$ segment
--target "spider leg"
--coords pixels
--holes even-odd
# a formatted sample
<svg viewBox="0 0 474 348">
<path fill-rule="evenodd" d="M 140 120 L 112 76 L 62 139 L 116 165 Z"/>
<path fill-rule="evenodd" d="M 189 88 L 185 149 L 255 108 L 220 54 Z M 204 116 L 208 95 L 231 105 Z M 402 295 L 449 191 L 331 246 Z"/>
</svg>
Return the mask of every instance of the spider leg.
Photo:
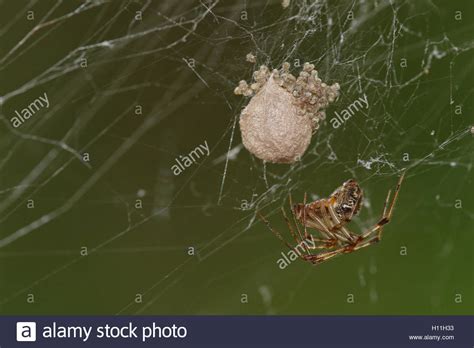
<svg viewBox="0 0 474 348">
<path fill-rule="evenodd" d="M 311 250 L 322 249 L 330 249 L 334 248 L 337 244 L 337 240 L 333 239 L 322 239 L 316 238 L 311 234 L 310 233 L 308 239 L 312 241 L 312 245 L 308 245 L 308 243 L 306 244 L 307 248 Z M 312 255 L 311 252 L 310 255 Z"/>
<path fill-rule="evenodd" d="M 307 195 L 307 192 L 304 193 L 303 204 L 303 208 L 304 206 L 303 213 L 303 220 L 304 232 L 305 238 L 308 238 L 309 233 L 307 231 L 306 214 Z"/>
<path fill-rule="evenodd" d="M 358 237 L 357 235 L 349 232 L 338 219 L 333 207 L 330 203 L 327 207 L 332 218 L 336 223 L 330 230 L 336 231 L 341 231 L 344 236 L 346 240 L 346 241 L 351 242 L 355 241 Z"/>
<path fill-rule="evenodd" d="M 313 234 L 308 233 L 306 238 L 316 242 L 320 242 L 324 244 L 325 248 L 331 248 L 335 247 L 338 241 L 335 233 L 329 231 L 324 222 L 320 218 L 310 211 L 308 211 L 308 218 L 305 225 L 306 227 L 315 229 L 322 235 L 323 239 L 313 237 Z M 313 248 L 309 246 L 310 249 L 315 249 Z"/>
<path fill-rule="evenodd" d="M 337 225 L 335 224 L 331 224 L 331 215 L 330 211 L 331 207 L 330 205 L 327 206 L 323 204 L 322 207 L 321 211 L 323 218 L 322 222 L 321 220 L 320 222 L 328 232 L 327 233 L 331 235 L 332 239 L 336 239 L 343 243 L 351 243 L 352 241 L 350 234 L 346 233 L 348 231 L 343 232 L 339 227 L 339 229 L 335 229 L 333 228 Z"/>
<path fill-rule="evenodd" d="M 384 204 L 384 206 L 382 216 L 383 217 L 387 216 L 387 209 L 389 200 L 391 196 L 391 190 L 389 190 L 385 201 Z M 380 240 L 382 237 L 383 229 L 383 225 L 378 224 L 376 224 L 380 226 L 377 233 L 378 240 Z M 387 224 L 388 222 L 390 220 L 387 220 Z"/>
<path fill-rule="evenodd" d="M 334 257 L 344 253 L 348 253 L 354 250 L 350 250 L 346 247 L 343 247 L 338 249 L 331 251 L 320 253 L 316 255 L 304 255 L 304 259 L 314 264 L 314 265 L 319 264 L 328 260 Z"/>
<path fill-rule="evenodd" d="M 307 192 L 304 193 L 303 204 L 303 217 L 304 235 L 305 239 L 310 239 L 313 243 L 313 247 L 309 246 L 309 248 L 313 250 L 316 249 L 325 249 L 327 245 L 316 245 L 315 241 L 321 241 L 321 240 L 314 238 L 312 234 L 308 233 L 307 229 L 308 227 L 306 217 L 306 212 L 307 196 Z"/>
<path fill-rule="evenodd" d="M 306 208 L 303 211 L 303 219 L 304 233 L 305 239 L 310 239 L 314 244 L 314 246 L 306 246 L 310 249 L 322 249 L 333 248 L 336 244 L 336 239 L 334 235 L 329 231 L 324 222 L 314 215 L 310 215 L 310 220 L 306 220 Z M 322 239 L 314 238 L 314 236 L 307 231 L 308 225 L 310 222 L 313 226 L 312 227 L 318 230 L 326 239 Z M 303 201 L 303 206 L 306 207 L 307 199 L 307 193 L 305 191 Z M 317 245 L 313 242 L 321 242 L 321 245 Z"/>
<path fill-rule="evenodd" d="M 370 235 L 376 231 L 378 231 L 378 235 L 380 239 L 383 231 L 383 223 L 381 226 L 380 222 L 384 220 L 384 218 L 386 215 L 388 204 L 391 194 L 391 190 L 389 190 L 384 204 L 383 212 L 381 220 L 371 229 L 359 236 L 359 241 L 363 240 L 370 236 Z"/>
<path fill-rule="evenodd" d="M 296 247 L 292 248 L 295 249 L 299 246 L 302 245 L 303 245 L 304 250 L 309 254 L 309 251 L 307 247 L 305 241 L 304 243 L 302 238 L 301 241 L 298 236 L 294 230 L 292 225 L 286 213 L 284 208 L 282 206 L 281 210 L 284 218 L 286 222 L 292 236 L 296 243 Z M 300 235 L 300 232 L 298 226 L 296 225 L 297 228 Z"/>
<path fill-rule="evenodd" d="M 294 252 L 303 260 L 305 260 L 304 256 L 307 256 L 305 255 L 301 255 L 301 253 L 294 247 L 289 244 L 282 236 L 278 231 L 271 226 L 269 222 L 261 213 L 257 211 L 257 213 L 259 217 L 265 224 L 270 230 L 273 233 L 277 236 L 277 238 L 281 240 L 288 248 Z"/>
<path fill-rule="evenodd" d="M 322 220 L 324 223 L 327 229 L 330 231 L 332 230 L 335 224 L 332 223 L 331 216 L 329 212 L 329 209 L 325 200 L 324 202 L 321 206 L 321 207 L 320 211 L 322 216 Z"/>
<path fill-rule="evenodd" d="M 371 245 L 376 243 L 380 241 L 379 234 L 371 238 L 359 239 L 351 244 L 332 251 L 320 253 L 316 255 L 308 255 L 310 256 L 305 255 L 304 259 L 313 263 L 314 264 L 318 264 L 326 261 L 340 254 L 347 254 Z M 377 230 L 382 229 L 382 225 L 378 226 L 377 224 L 374 228 L 370 230 L 371 233 Z"/>
<path fill-rule="evenodd" d="M 300 223 L 296 218 L 295 214 L 293 213 L 293 220 L 295 225 L 301 241 L 311 241 L 312 245 L 307 244 L 309 243 L 304 243 L 307 250 L 308 254 L 312 254 L 308 250 L 321 249 L 325 249 L 334 247 L 335 245 L 334 241 L 330 239 L 327 235 L 327 239 L 323 239 L 315 238 L 312 234 L 307 232 L 307 229 L 309 221 L 306 221 L 306 224 L 303 224 L 305 229 L 303 235 L 299 227 Z M 291 194 L 289 196 L 289 201 L 290 207 L 293 212 L 293 202 Z M 319 226 L 314 226 L 314 228 L 321 232 Z M 316 243 L 321 243 L 320 245 L 316 245 Z M 307 201 L 305 197 L 304 202 Z M 304 217 L 305 220 L 305 214 Z"/>
<path fill-rule="evenodd" d="M 384 204 L 383 212 L 382 217 L 373 228 L 366 232 L 362 234 L 359 238 L 358 243 L 365 239 L 369 237 L 372 233 L 377 232 L 377 241 L 382 238 L 383 226 L 389 222 L 391 218 L 396 201 L 397 201 L 400 188 L 406 172 L 403 172 L 398 181 L 390 206 L 389 203 L 391 195 L 391 190 L 389 190 Z M 386 210 L 389 206 L 388 211 Z"/>
<path fill-rule="evenodd" d="M 384 210 L 385 214 L 379 222 L 382 225 L 387 223 L 390 221 L 394 208 L 396 201 L 397 201 L 399 192 L 406 172 L 404 171 L 400 177 L 396 187 L 394 193 L 388 212 Z M 390 196 L 390 192 L 389 190 L 389 194 Z"/>
<path fill-rule="evenodd" d="M 272 227 L 267 219 L 259 212 L 257 212 L 257 214 L 259 217 L 265 224 L 273 234 L 285 244 L 288 248 L 292 250 L 294 249 L 282 236 L 279 232 Z"/>
<path fill-rule="evenodd" d="M 294 213 L 293 208 L 293 202 L 292 197 L 290 192 L 289 199 L 290 210 L 292 213 L 293 221 L 295 225 L 299 236 L 301 241 L 306 240 L 307 236 L 306 235 L 306 230 L 304 238 L 299 227 L 299 225 Z"/>
<path fill-rule="evenodd" d="M 331 232 L 329 230 L 323 221 L 318 217 L 310 211 L 309 214 L 309 218 L 306 222 L 306 226 L 318 230 L 325 238 L 329 240 L 336 239 L 335 235 Z"/>
<path fill-rule="evenodd" d="M 379 235 L 378 235 L 363 241 L 365 242 L 360 242 L 352 249 L 355 251 L 371 245 L 379 242 L 381 239 Z"/>
</svg>

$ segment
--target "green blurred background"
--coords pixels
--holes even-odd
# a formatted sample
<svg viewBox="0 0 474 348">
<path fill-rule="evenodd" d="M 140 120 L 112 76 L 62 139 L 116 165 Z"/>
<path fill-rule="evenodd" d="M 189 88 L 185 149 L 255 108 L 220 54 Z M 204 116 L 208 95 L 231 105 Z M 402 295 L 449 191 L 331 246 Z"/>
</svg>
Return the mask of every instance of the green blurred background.
<svg viewBox="0 0 474 348">
<path fill-rule="evenodd" d="M 474 222 L 473 137 L 468 130 L 473 123 L 474 3 L 470 0 L 442 1 L 292 1 L 286 9 L 277 1 L 163 1 L 65 2 L 48 0 L 39 2 L 0 1 L 0 196 L 0 246 L 8 236 L 25 235 L 0 248 L 0 314 L 474 314 L 473 259 Z M 334 130 L 328 123 L 315 134 L 310 148 L 300 163 L 292 165 L 265 165 L 242 148 L 237 120 L 246 100 L 232 94 L 239 79 L 250 80 L 252 72 L 261 64 L 278 67 L 286 60 L 292 63 L 311 61 L 325 82 L 340 82 L 342 94 L 327 112 L 329 118 L 366 92 L 371 108 L 351 118 L 344 127 Z M 409 168 L 394 215 L 380 244 L 315 267 L 298 260 L 282 271 L 276 263 L 285 246 L 254 216 L 257 207 L 267 215 L 273 226 L 289 237 L 279 210 L 291 192 L 296 200 L 306 191 L 314 198 L 326 196 L 350 176 L 358 180 L 367 196 L 365 208 L 351 226 L 356 232 L 372 226 L 379 217 L 387 191 L 395 185 L 401 169 Z M 186 154 L 205 141 L 211 146 L 211 155 L 175 177 L 170 170 L 176 157 Z M 15 130 L 9 123 L 13 114 L 47 91 L 50 105 Z M 258 58 L 255 66 L 244 59 L 250 51 Z M 28 11 L 34 11 L 34 19 L 28 20 Z M 139 104 L 144 113 L 135 114 Z M 88 153 L 90 162 L 80 160 Z"/>
</svg>

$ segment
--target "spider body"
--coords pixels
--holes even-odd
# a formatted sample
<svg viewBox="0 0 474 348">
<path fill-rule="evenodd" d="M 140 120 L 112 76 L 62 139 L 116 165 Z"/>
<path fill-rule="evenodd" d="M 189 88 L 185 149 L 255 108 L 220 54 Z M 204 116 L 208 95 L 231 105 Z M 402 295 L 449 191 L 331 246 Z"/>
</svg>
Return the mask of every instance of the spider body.
<svg viewBox="0 0 474 348">
<path fill-rule="evenodd" d="M 355 180 L 351 179 L 345 182 L 339 187 L 327 198 L 323 198 L 306 204 L 307 195 L 304 196 L 304 202 L 293 205 L 291 195 L 289 198 L 291 210 L 293 217 L 293 223 L 289 220 L 284 209 L 282 208 L 283 215 L 291 234 L 297 245 L 293 247 L 284 239 L 280 233 L 272 228 L 266 218 L 259 214 L 261 218 L 273 233 L 304 260 L 316 264 L 323 262 L 338 255 L 355 251 L 378 242 L 382 238 L 383 226 L 390 222 L 392 214 L 404 176 L 403 172 L 399 180 L 390 204 L 391 190 L 387 194 L 381 219 L 371 228 L 360 234 L 352 232 L 346 226 L 360 210 L 363 197 L 363 191 Z M 307 231 L 309 229 L 319 232 L 317 236 Z M 304 252 L 299 252 L 301 245 Z M 304 243 L 308 240 L 312 243 Z"/>
</svg>

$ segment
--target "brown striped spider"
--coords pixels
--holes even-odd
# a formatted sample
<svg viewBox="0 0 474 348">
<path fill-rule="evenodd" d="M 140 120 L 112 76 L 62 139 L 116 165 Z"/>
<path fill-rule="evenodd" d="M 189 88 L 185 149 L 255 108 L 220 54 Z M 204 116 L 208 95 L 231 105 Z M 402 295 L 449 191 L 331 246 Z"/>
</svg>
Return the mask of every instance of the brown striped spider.
<svg viewBox="0 0 474 348">
<path fill-rule="evenodd" d="M 293 205 L 290 194 L 289 201 L 296 231 L 284 210 L 282 207 L 283 216 L 288 226 L 290 232 L 297 245 L 296 247 L 287 242 L 278 231 L 271 227 L 268 220 L 258 212 L 258 214 L 263 221 L 274 234 L 303 260 L 316 264 L 321 263 L 341 254 L 350 253 L 381 241 L 383 227 L 390 222 L 394 208 L 405 173 L 401 174 L 390 204 L 391 190 L 387 194 L 381 219 L 371 228 L 362 234 L 357 234 L 349 230 L 346 226 L 359 211 L 363 197 L 363 192 L 356 181 L 352 179 L 345 182 L 327 198 L 323 198 L 307 204 L 307 196 L 305 192 L 303 203 Z M 320 238 L 315 238 L 313 234 L 307 232 L 308 228 L 319 231 Z"/>
</svg>

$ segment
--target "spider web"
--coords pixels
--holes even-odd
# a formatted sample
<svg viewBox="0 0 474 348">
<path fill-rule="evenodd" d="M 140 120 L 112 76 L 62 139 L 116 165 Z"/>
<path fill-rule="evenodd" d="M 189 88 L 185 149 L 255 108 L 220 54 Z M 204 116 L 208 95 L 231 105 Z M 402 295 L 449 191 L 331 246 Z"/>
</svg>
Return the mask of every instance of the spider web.
<svg viewBox="0 0 474 348">
<path fill-rule="evenodd" d="M 0 310 L 5 313 L 235 314 L 262 313 L 330 314 L 469 313 L 473 287 L 471 250 L 474 213 L 472 194 L 472 80 L 474 43 L 468 1 L 460 1 L 457 8 L 430 1 L 289 1 L 234 1 L 120 1 L 114 2 L 95 0 L 79 4 L 61 1 L 2 2 L 1 7 L 0 87 L 1 148 L 0 171 Z M 250 155 L 242 146 L 237 119 L 248 100 L 232 95 L 238 80 L 248 80 L 260 64 L 276 68 L 288 60 L 296 74 L 305 61 L 314 64 L 324 82 L 341 84 L 341 96 L 327 111 L 328 119 L 317 132 L 301 161 L 292 165 L 265 164 Z M 363 210 L 350 227 L 356 233 L 371 227 L 380 218 L 384 198 L 403 170 L 408 171 L 393 218 L 380 244 L 316 267 L 296 260 L 282 271 L 276 262 L 287 250 L 255 216 L 259 209 L 282 234 L 290 238 L 279 211 L 287 207 L 289 194 L 300 203 L 305 191 L 311 200 L 326 197 L 349 177 L 357 180 L 366 193 Z M 171 171 L 175 161 L 206 141 L 211 152 L 177 176 Z M 51 103 L 15 129 L 10 119 L 45 92 Z M 369 103 L 336 129 L 328 121 L 365 94 Z M 244 60 L 248 52 L 256 55 L 255 65 Z"/>
</svg>

